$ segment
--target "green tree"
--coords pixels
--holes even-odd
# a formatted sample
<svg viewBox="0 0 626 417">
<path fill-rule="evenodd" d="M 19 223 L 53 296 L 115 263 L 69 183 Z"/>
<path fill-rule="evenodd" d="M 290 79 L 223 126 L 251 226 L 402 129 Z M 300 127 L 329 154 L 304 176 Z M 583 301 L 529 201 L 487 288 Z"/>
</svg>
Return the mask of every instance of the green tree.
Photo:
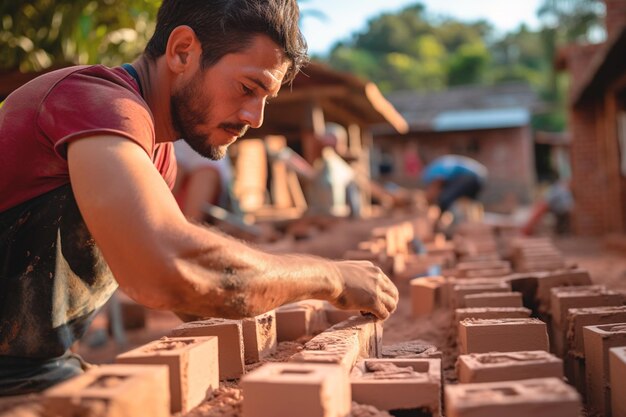
<svg viewBox="0 0 626 417">
<path fill-rule="evenodd" d="M 135 58 L 142 50 L 153 31 L 156 14 L 160 0 L 28 0 L 24 1 L 8 1 L 0 4 L 0 69 L 18 69 L 25 72 L 40 70 L 57 65 L 102 63 L 108 65 L 116 65 Z"/>
<path fill-rule="evenodd" d="M 369 21 L 366 30 L 356 34 L 349 41 L 337 43 L 332 50 L 328 58 L 330 65 L 340 70 L 349 71 L 372 80 L 377 83 L 383 92 L 401 89 L 435 90 L 444 88 L 448 83 L 450 70 L 454 72 L 451 79 L 459 83 L 469 83 L 480 82 L 489 58 L 484 40 L 491 31 L 491 27 L 483 21 L 466 24 L 450 19 L 433 20 L 426 15 L 424 5 L 416 4 L 400 10 L 397 14 L 385 13 Z"/>
</svg>

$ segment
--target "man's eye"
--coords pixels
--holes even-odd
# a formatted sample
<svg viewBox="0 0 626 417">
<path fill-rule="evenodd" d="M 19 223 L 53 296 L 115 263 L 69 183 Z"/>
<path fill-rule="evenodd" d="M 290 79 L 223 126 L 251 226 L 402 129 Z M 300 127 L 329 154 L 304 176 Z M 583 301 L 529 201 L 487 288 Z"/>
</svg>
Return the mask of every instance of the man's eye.
<svg viewBox="0 0 626 417">
<path fill-rule="evenodd" d="M 253 92 L 253 90 L 248 87 L 244 84 L 242 84 L 242 89 L 245 95 L 251 95 Z"/>
</svg>

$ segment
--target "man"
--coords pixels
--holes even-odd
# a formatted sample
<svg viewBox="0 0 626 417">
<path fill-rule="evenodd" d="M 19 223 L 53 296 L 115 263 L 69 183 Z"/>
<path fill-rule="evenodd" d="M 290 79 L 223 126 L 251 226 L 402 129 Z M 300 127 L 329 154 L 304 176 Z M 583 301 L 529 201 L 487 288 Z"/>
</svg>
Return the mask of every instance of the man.
<svg viewBox="0 0 626 417">
<path fill-rule="evenodd" d="M 444 155 L 434 160 L 423 169 L 422 176 L 422 181 L 426 188 L 426 194 L 428 201 L 436 203 L 440 208 L 442 213 L 448 210 L 456 200 L 462 197 L 466 197 L 475 200 L 485 183 L 487 176 L 487 169 L 480 163 L 470 158 L 457 155 Z"/>
<path fill-rule="evenodd" d="M 342 308 L 363 310 L 384 319 L 395 309 L 398 297 L 396 288 L 378 268 L 367 262 L 336 262 L 305 256 L 278 256 L 262 252 L 185 220 L 170 191 L 175 171 L 171 142 L 183 137 L 197 152 L 214 159 L 222 158 L 227 147 L 250 128 L 262 125 L 265 101 L 277 94 L 282 84 L 293 78 L 306 58 L 306 45 L 298 28 L 297 0 L 165 0 L 159 12 L 155 32 L 142 56 L 134 65 L 111 69 L 101 66 L 67 68 L 40 76 L 10 95 L 0 111 L 0 338 L 0 392 L 5 395 L 37 391 L 81 372 L 79 359 L 68 351 L 73 342 L 82 336 L 95 311 L 104 304 L 118 285 L 141 305 L 198 317 L 238 318 L 256 315 L 286 303 L 309 298 L 325 299 Z"/>
</svg>

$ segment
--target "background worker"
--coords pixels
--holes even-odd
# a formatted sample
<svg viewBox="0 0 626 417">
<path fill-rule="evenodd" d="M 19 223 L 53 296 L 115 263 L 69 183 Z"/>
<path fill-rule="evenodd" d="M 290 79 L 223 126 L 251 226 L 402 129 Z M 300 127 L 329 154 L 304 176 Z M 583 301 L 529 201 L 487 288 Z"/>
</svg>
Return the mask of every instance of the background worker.
<svg viewBox="0 0 626 417">
<path fill-rule="evenodd" d="M 362 310 L 385 320 L 396 307 L 398 291 L 380 269 L 368 262 L 332 261 L 309 256 L 268 254 L 209 229 L 189 222 L 180 210 L 171 192 L 176 170 L 172 142 L 182 137 L 194 150 L 207 157 L 220 160 L 229 145 L 249 129 L 262 126 L 265 101 L 277 94 L 282 84 L 293 79 L 306 59 L 306 44 L 298 28 L 299 13 L 296 0 L 165 0 L 159 10 L 155 32 L 142 56 L 133 64 L 111 69 L 100 65 L 72 67 L 44 74 L 12 93 L 0 110 L 0 346 L 0 395 L 11 395 L 41 390 L 81 372 L 81 362 L 68 348 L 83 335 L 97 309 L 103 305 L 118 285 L 134 300 L 150 308 L 170 310 L 188 316 L 238 318 L 253 316 L 293 301 L 312 298 L 327 300 L 340 308 Z"/>
<path fill-rule="evenodd" d="M 472 200 L 476 200 L 486 181 L 488 172 L 486 167 L 481 164 L 477 161 L 468 157 L 457 155 L 445 155 L 435 159 L 424 168 L 421 178 L 422 182 L 426 187 L 426 196 L 429 202 L 438 205 L 442 213 L 450 209 L 454 202 L 461 197 L 465 197 Z"/>
</svg>

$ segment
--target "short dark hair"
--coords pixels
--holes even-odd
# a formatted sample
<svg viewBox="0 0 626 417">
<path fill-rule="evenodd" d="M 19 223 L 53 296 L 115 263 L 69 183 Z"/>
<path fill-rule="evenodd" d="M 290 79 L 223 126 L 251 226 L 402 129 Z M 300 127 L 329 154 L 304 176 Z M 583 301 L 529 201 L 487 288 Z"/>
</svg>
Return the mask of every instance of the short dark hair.
<svg viewBox="0 0 626 417">
<path fill-rule="evenodd" d="M 155 59 L 164 54 L 170 34 L 177 26 L 186 25 L 192 28 L 202 45 L 202 68 L 207 68 L 218 62 L 224 55 L 241 51 L 249 45 L 253 36 L 263 33 L 283 48 L 286 57 L 292 62 L 283 82 L 289 82 L 293 80 L 301 68 L 307 61 L 307 44 L 298 26 L 299 18 L 299 9 L 296 0 L 164 0 L 158 12 L 155 32 L 144 50 L 148 58 Z"/>
</svg>

